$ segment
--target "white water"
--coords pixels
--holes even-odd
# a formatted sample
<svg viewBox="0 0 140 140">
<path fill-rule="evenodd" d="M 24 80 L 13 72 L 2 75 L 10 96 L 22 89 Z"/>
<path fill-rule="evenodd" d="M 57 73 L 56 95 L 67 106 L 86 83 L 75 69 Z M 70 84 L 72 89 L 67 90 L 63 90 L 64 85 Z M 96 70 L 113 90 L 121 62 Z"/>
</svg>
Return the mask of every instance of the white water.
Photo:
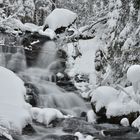
<svg viewBox="0 0 140 140">
<path fill-rule="evenodd" d="M 76 93 L 68 92 L 67 92 L 60 88 L 54 83 L 50 82 L 52 81 L 52 77 L 55 77 L 56 71 L 58 71 L 62 69 L 57 67 L 55 68 L 56 67 L 52 67 L 57 64 L 57 61 L 59 63 L 56 58 L 56 54 L 57 48 L 54 42 L 48 42 L 43 45 L 38 58 L 36 67 L 34 67 L 26 69 L 25 70 L 20 72 L 19 75 L 25 82 L 29 82 L 33 84 L 38 89 L 39 93 L 39 103 L 38 101 L 39 107 L 45 107 L 56 108 L 60 109 L 63 113 L 70 114 L 76 116 L 78 115 L 78 117 L 81 113 L 82 112 L 87 110 L 86 106 L 84 102 Z"/>
</svg>

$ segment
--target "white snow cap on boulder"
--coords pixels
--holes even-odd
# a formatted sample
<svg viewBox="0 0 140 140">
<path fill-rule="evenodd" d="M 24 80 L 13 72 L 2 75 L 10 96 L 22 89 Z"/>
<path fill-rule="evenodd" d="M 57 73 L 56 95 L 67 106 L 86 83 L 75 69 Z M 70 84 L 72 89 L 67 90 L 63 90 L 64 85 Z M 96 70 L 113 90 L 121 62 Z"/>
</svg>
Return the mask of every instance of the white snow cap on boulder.
<svg viewBox="0 0 140 140">
<path fill-rule="evenodd" d="M 91 101 L 93 103 L 94 103 L 96 107 L 96 111 L 98 111 L 103 107 L 108 106 L 108 104 L 110 104 L 112 102 L 117 100 L 118 98 L 118 91 L 112 87 L 106 86 L 100 86 L 102 87 L 98 87 L 95 91 L 94 89 L 93 94 Z"/>
<path fill-rule="evenodd" d="M 133 65 L 128 69 L 127 73 L 127 77 L 129 81 L 133 83 L 136 82 L 140 81 L 140 65 Z"/>
<path fill-rule="evenodd" d="M 121 118 L 120 124 L 125 127 L 129 126 L 130 124 L 129 125 L 129 120 L 127 118 L 123 118 L 122 120 Z"/>
<path fill-rule="evenodd" d="M 49 13 L 51 14 L 46 18 L 44 25 L 44 26 L 48 25 L 48 27 L 55 31 L 57 29 L 63 27 L 67 27 L 75 21 L 77 17 L 77 14 L 69 10 L 61 8 L 56 8 L 56 9 L 51 12 L 53 13 Z"/>
<path fill-rule="evenodd" d="M 58 118 L 64 118 L 64 116 L 59 110 L 52 108 L 45 108 L 41 109 L 41 108 L 34 107 L 32 108 L 31 109 L 32 118 L 38 122 L 41 123 L 45 124 L 47 127 L 51 122 L 52 121 Z"/>
<path fill-rule="evenodd" d="M 0 67 L 0 126 L 2 126 L 8 129 L 17 133 L 21 133 L 23 128 L 29 123 L 31 122 L 30 109 L 31 106 L 25 102 L 24 97 L 24 96 L 26 93 L 26 89 L 25 89 L 23 81 L 11 71 L 3 67 Z"/>
</svg>

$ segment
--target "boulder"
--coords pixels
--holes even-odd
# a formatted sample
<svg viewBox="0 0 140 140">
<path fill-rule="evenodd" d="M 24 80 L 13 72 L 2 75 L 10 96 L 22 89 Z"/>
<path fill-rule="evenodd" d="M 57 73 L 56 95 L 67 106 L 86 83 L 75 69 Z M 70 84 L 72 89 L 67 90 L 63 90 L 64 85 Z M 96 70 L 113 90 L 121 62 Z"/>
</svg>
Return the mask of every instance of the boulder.
<svg viewBox="0 0 140 140">
<path fill-rule="evenodd" d="M 93 126 L 91 123 L 85 122 L 87 121 L 80 119 L 82 118 L 67 118 L 69 119 L 65 119 L 62 123 L 61 125 L 63 129 L 63 131 L 70 133 L 80 132 L 84 134 L 95 135 L 93 134 L 97 133 L 97 131 Z"/>
</svg>

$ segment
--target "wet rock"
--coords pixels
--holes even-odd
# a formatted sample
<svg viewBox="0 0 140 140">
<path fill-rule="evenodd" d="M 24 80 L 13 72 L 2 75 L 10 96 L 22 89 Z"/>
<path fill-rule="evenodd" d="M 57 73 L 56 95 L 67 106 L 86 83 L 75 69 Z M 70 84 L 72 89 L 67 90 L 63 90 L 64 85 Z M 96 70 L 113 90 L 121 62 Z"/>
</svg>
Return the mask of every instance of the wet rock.
<svg viewBox="0 0 140 140">
<path fill-rule="evenodd" d="M 52 134 L 50 135 L 45 136 L 42 140 L 78 140 L 78 137 L 73 135 L 63 135 L 59 136 L 59 135 Z"/>
<path fill-rule="evenodd" d="M 2 135 L 1 137 L 0 135 L 0 140 L 11 140 Z"/>
<path fill-rule="evenodd" d="M 126 134 L 131 132 L 136 133 L 138 132 L 138 129 L 130 127 L 121 127 L 117 129 L 111 129 L 102 131 L 102 134 L 105 136 L 119 136 L 126 135 Z"/>
<path fill-rule="evenodd" d="M 91 123 L 85 122 L 87 121 L 80 119 L 82 118 L 67 118 L 69 119 L 65 119 L 62 123 L 61 126 L 63 127 L 63 131 L 72 133 L 79 132 L 83 133 L 84 134 L 95 135 L 93 134 L 97 133 L 97 130 L 95 129 Z"/>
<path fill-rule="evenodd" d="M 63 77 L 61 77 L 57 76 L 56 79 L 56 84 L 67 91 L 76 91 L 77 89 L 73 83 L 72 83 L 70 78 L 66 73 L 62 73 L 63 75 Z"/>
<path fill-rule="evenodd" d="M 22 132 L 23 136 L 24 135 L 34 134 L 36 132 L 34 128 L 33 128 L 31 124 L 26 125 L 23 129 Z"/>
<path fill-rule="evenodd" d="M 78 140 L 78 137 L 77 136 L 69 135 L 62 135 L 61 137 L 60 135 L 60 140 Z"/>
<path fill-rule="evenodd" d="M 26 93 L 27 97 L 26 95 L 26 101 L 32 105 L 33 107 L 37 107 L 38 103 L 39 96 L 38 98 L 39 93 L 38 89 L 35 87 L 36 86 L 31 83 L 26 83 L 24 84 L 26 88 Z"/>
</svg>

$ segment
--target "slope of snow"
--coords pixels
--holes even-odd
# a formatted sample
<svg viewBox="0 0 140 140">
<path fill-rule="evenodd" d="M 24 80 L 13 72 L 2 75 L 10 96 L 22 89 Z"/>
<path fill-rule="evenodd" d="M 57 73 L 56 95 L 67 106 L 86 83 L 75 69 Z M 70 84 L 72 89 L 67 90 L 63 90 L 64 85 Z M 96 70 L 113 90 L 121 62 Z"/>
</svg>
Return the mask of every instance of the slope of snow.
<svg viewBox="0 0 140 140">
<path fill-rule="evenodd" d="M 29 111 L 30 107 L 31 106 L 24 101 L 24 96 L 26 92 L 23 81 L 19 78 L 11 71 L 5 68 L 1 67 L 0 68 L 0 125 L 8 129 L 9 130 L 19 133 L 23 132 L 22 131 L 22 129 L 26 124 L 31 122 L 31 119 Z"/>
<path fill-rule="evenodd" d="M 31 110 L 32 118 L 38 122 L 41 123 L 45 124 L 47 127 L 51 122 L 52 121 L 58 118 L 64 118 L 64 116 L 59 110 L 52 108 L 42 108 L 44 109 L 33 107 L 35 108 L 31 108 Z"/>
<path fill-rule="evenodd" d="M 67 27 L 75 21 L 77 17 L 77 14 L 69 10 L 61 8 L 56 8 L 56 9 L 51 12 L 53 13 L 49 13 L 51 14 L 46 18 L 45 23 L 44 25 L 48 25 L 48 27 L 55 31 L 57 29 L 61 27 Z"/>
</svg>

